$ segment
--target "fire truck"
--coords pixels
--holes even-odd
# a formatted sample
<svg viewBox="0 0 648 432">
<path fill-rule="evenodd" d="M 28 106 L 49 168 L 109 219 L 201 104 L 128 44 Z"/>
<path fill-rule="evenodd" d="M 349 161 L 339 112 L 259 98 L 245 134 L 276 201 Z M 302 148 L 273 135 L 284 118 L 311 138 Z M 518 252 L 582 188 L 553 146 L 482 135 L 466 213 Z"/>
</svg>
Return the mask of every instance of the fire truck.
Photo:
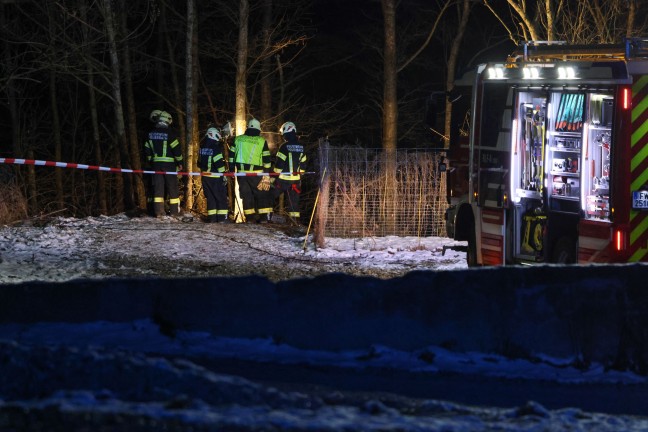
<svg viewBox="0 0 648 432">
<path fill-rule="evenodd" d="M 467 261 L 470 266 L 547 263 L 599 263 L 648 262 L 648 38 L 630 38 L 619 44 L 595 45 L 568 45 L 563 43 L 529 42 L 524 44 L 504 62 L 482 64 L 461 80 L 469 79 L 471 92 L 469 133 L 463 148 L 448 153 L 455 174 L 464 175 L 466 198 L 451 206 L 448 215 L 449 235 L 457 240 L 467 241 Z"/>
</svg>

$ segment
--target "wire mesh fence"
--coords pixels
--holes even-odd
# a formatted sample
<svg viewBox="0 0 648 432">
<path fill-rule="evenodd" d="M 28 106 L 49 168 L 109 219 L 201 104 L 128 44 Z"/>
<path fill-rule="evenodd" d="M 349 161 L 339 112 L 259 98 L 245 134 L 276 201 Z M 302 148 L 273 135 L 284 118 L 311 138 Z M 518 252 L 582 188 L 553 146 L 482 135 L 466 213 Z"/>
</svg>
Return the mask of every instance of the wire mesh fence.
<svg viewBox="0 0 648 432">
<path fill-rule="evenodd" d="M 334 147 L 322 139 L 319 144 L 320 173 L 323 173 L 317 216 L 318 227 L 325 232 L 316 235 L 337 237 L 398 236 L 445 236 L 446 185 L 442 154 L 422 149 L 400 149 L 389 155 L 380 149 L 369 149 L 354 147 Z"/>
</svg>

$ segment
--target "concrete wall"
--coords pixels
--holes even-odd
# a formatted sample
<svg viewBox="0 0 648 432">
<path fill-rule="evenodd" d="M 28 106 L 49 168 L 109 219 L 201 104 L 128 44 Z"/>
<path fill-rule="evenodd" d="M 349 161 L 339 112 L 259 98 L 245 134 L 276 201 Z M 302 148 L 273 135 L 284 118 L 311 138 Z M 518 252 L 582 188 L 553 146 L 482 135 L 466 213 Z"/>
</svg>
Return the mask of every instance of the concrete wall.
<svg viewBox="0 0 648 432">
<path fill-rule="evenodd" d="M 65 283 L 29 283 L 0 286 L 0 323 L 10 323 L 156 320 L 163 332 L 170 335 L 178 329 L 207 331 L 219 336 L 250 338 L 270 337 L 279 342 L 302 348 L 336 350 L 385 345 L 396 349 L 409 350 L 438 345 L 457 351 L 494 352 L 512 357 L 529 358 L 541 354 L 563 358 L 573 358 L 582 363 L 599 362 L 611 367 L 648 373 L 648 265 L 623 265 L 618 266 L 572 267 L 555 266 L 488 268 L 440 272 L 413 272 L 403 277 L 389 280 L 333 274 L 314 278 L 273 283 L 259 277 L 192 279 L 131 279 L 81 280 Z"/>
</svg>

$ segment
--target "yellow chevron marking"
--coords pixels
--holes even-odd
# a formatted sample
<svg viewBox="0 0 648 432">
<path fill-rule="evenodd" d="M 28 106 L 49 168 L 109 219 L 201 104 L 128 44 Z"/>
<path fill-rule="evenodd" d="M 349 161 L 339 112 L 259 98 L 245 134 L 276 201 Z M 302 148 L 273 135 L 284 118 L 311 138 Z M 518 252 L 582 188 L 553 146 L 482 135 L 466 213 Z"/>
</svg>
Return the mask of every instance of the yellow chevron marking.
<svg viewBox="0 0 648 432">
<path fill-rule="evenodd" d="M 630 234 L 630 244 L 633 245 L 642 234 L 647 230 L 648 230 L 648 218 L 645 218 L 641 223 L 634 228 Z"/>
<path fill-rule="evenodd" d="M 632 88 L 633 94 L 638 94 L 647 84 L 648 86 L 648 75 L 643 75 L 633 84 Z"/>
<path fill-rule="evenodd" d="M 631 136 L 631 147 L 634 147 L 641 138 L 648 133 L 648 120 L 646 120 L 642 125 L 636 128 L 635 129 Z"/>
<path fill-rule="evenodd" d="M 639 249 L 633 254 L 629 257 L 628 262 L 638 262 L 644 260 L 645 257 L 648 252 L 648 249 Z"/>
<path fill-rule="evenodd" d="M 647 182 L 648 184 L 648 170 L 643 171 L 638 177 L 634 179 L 631 184 L 631 190 L 638 190 L 642 188 Z M 633 161 L 634 163 L 634 159 L 633 157 Z"/>
</svg>

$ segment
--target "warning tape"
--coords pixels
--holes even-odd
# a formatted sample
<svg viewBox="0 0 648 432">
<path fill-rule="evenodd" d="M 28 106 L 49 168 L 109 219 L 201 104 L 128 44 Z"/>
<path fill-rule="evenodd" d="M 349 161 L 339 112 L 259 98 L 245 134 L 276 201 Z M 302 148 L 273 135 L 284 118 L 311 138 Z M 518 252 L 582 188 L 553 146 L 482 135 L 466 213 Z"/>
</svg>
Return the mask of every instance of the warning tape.
<svg viewBox="0 0 648 432">
<path fill-rule="evenodd" d="M 168 175 L 198 176 L 209 177 L 229 177 L 270 176 L 315 174 L 315 172 L 293 173 L 288 173 L 284 172 L 280 173 L 248 172 L 229 172 L 221 173 L 199 172 L 163 171 L 143 170 L 138 170 L 122 168 L 117 168 L 83 164 L 51 161 L 26 159 L 8 158 L 0 158 L 0 163 L 10 164 L 25 165 L 46 166 L 62 168 L 69 168 L 119 173 L 149 174 Z"/>
</svg>

